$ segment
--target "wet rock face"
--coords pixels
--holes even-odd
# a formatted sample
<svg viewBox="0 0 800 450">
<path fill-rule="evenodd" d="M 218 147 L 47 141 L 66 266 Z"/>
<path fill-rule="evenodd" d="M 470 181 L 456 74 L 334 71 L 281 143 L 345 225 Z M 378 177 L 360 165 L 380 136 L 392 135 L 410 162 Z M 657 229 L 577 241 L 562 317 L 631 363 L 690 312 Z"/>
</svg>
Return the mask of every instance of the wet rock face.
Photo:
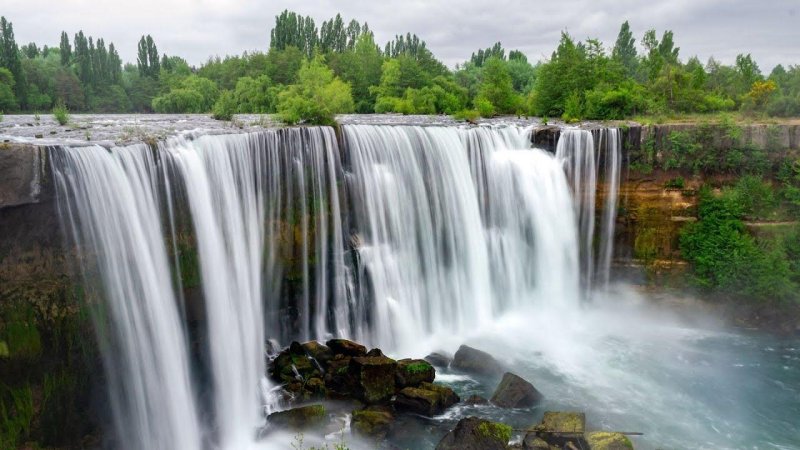
<svg viewBox="0 0 800 450">
<path fill-rule="evenodd" d="M 520 377 L 514 374 L 506 372 L 500 383 L 496 389 L 491 399 L 491 403 L 502 408 L 521 408 L 534 406 L 542 401 L 544 397 L 531 383 Z"/>
<path fill-rule="evenodd" d="M 8 144 L 0 144 L 0 208 L 29 204 L 38 202 L 42 193 L 45 162 L 45 149 L 30 145 Z"/>
<path fill-rule="evenodd" d="M 503 450 L 508 449 L 508 443 L 511 437 L 512 430 L 509 426 L 484 420 L 474 417 L 471 417 L 460 420 L 455 429 L 448 433 L 436 446 L 436 450 Z"/>
<path fill-rule="evenodd" d="M 407 387 L 401 390 L 397 395 L 395 401 L 395 407 L 400 410 L 431 417 L 440 414 L 449 407 L 455 404 L 460 400 L 457 394 L 451 389 L 447 387 L 430 383 L 421 383 L 419 387 Z"/>
<path fill-rule="evenodd" d="M 446 354 L 442 352 L 435 352 L 425 356 L 424 360 L 436 367 L 445 368 L 449 366 L 453 359 L 451 355 Z"/>
<path fill-rule="evenodd" d="M 390 408 L 382 407 L 369 407 L 362 410 L 356 410 L 352 412 L 352 419 L 351 426 L 354 432 L 359 435 L 367 438 L 378 439 L 383 439 L 391 430 L 392 425 L 394 421 L 394 415 Z"/>
<path fill-rule="evenodd" d="M 465 345 L 462 345 L 457 351 L 451 364 L 451 368 L 457 369 L 466 372 L 484 375 L 500 375 L 503 371 L 503 366 L 493 357 L 487 353 Z"/>
<path fill-rule="evenodd" d="M 366 356 L 367 350 L 365 346 L 346 339 L 332 339 L 326 342 L 326 344 L 333 352 L 335 354 L 342 354 L 353 357 L 357 357 Z"/>
</svg>

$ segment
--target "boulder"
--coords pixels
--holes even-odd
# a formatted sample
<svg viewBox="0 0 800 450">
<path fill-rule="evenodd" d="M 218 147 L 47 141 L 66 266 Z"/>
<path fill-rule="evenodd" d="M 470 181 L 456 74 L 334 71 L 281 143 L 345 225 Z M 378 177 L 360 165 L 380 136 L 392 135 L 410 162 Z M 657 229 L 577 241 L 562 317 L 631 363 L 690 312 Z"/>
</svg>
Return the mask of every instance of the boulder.
<svg viewBox="0 0 800 450">
<path fill-rule="evenodd" d="M 373 348 L 366 353 L 366 356 L 371 357 L 381 357 L 385 356 L 381 350 L 377 348 Z"/>
<path fill-rule="evenodd" d="M 297 431 L 319 427 L 326 421 L 326 414 L 324 406 L 319 404 L 314 404 L 290 409 L 273 413 L 268 416 L 268 422 L 273 425 L 279 427 Z"/>
<path fill-rule="evenodd" d="M 326 342 L 326 345 L 332 350 L 334 354 L 342 354 L 353 357 L 357 357 L 366 356 L 367 351 L 365 346 L 346 339 L 331 339 Z"/>
<path fill-rule="evenodd" d="M 325 384 L 328 389 L 340 396 L 347 396 L 353 391 L 353 381 L 349 375 L 349 368 L 351 357 L 340 354 L 337 354 L 329 363 L 324 378 Z"/>
<path fill-rule="evenodd" d="M 579 448 L 588 448 L 584 438 L 585 426 L 585 414 L 581 412 L 545 412 L 541 424 L 534 426 L 533 431 L 526 434 L 526 439 L 540 438 L 552 446 L 563 448 L 569 445 L 575 446 Z"/>
<path fill-rule="evenodd" d="M 353 379 L 353 393 L 361 400 L 367 403 L 378 403 L 387 401 L 396 393 L 395 376 L 397 364 L 395 360 L 385 357 L 368 357 L 355 357 L 351 359 L 349 364 L 348 373 Z"/>
<path fill-rule="evenodd" d="M 435 352 L 425 356 L 424 360 L 436 367 L 445 368 L 449 366 L 453 359 L 453 357 L 442 352 Z"/>
<path fill-rule="evenodd" d="M 321 377 L 322 374 L 318 365 L 313 363 L 311 359 L 307 356 L 305 351 L 299 343 L 294 342 L 292 346 L 278 354 L 275 359 L 271 361 L 269 373 L 275 381 L 288 382 L 298 380 L 302 381 L 314 377 Z"/>
<path fill-rule="evenodd" d="M 474 417 L 468 417 L 459 421 L 454 430 L 450 431 L 436 446 L 436 450 L 506 450 L 512 433 L 512 428 L 506 425 L 492 422 Z"/>
<path fill-rule="evenodd" d="M 588 443 L 590 450 L 633 450 L 633 445 L 628 437 L 620 433 L 606 432 L 599 431 L 597 432 L 590 432 L 586 434 L 586 442 Z"/>
<path fill-rule="evenodd" d="M 467 372 L 484 375 L 498 375 L 502 373 L 503 369 L 500 363 L 493 357 L 487 353 L 462 344 L 456 353 L 449 367 Z"/>
<path fill-rule="evenodd" d="M 448 387 L 426 383 L 421 383 L 419 387 L 407 387 L 402 389 L 397 395 L 395 399 L 395 406 L 398 410 L 410 412 L 431 417 L 441 413 L 447 408 L 453 405 L 459 401 L 457 394 Z"/>
<path fill-rule="evenodd" d="M 505 408 L 521 408 L 534 406 L 540 402 L 544 397 L 532 384 L 517 375 L 508 372 L 504 374 L 502 379 L 491 398 L 491 402 L 497 406 Z"/>
<path fill-rule="evenodd" d="M 527 433 L 522 442 L 522 446 L 523 450 L 550 450 L 550 445 L 545 441 L 532 433 Z"/>
<path fill-rule="evenodd" d="M 354 410 L 352 413 L 352 419 L 351 426 L 354 432 L 364 437 L 381 439 L 385 438 L 389 431 L 394 420 L 394 416 L 390 408 L 369 407 L 361 410 Z"/>
<path fill-rule="evenodd" d="M 333 351 L 328 347 L 316 341 L 308 341 L 310 342 L 302 343 L 302 347 L 307 355 L 315 359 L 319 364 L 323 366 L 327 366 L 328 362 L 333 359 L 334 355 Z"/>
<path fill-rule="evenodd" d="M 423 382 L 433 382 L 435 378 L 435 370 L 433 366 L 425 360 L 415 359 L 403 359 L 398 361 L 397 360 L 396 382 L 398 388 L 411 387 L 417 386 Z"/>
</svg>

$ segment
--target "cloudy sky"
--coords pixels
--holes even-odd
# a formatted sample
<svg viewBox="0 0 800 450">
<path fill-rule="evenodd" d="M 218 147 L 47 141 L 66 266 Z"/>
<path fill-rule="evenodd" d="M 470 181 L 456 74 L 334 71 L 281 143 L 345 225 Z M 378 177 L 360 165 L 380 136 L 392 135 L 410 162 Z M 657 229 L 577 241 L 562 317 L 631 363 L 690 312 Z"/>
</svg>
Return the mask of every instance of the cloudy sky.
<svg viewBox="0 0 800 450">
<path fill-rule="evenodd" d="M 551 0 L 547 1 L 497 0 L 341 0 L 0 0 L 0 12 L 13 22 L 18 43 L 57 44 L 61 30 L 66 30 L 71 36 L 80 29 L 90 35 L 115 43 L 125 61 L 135 61 L 136 42 L 142 34 L 152 34 L 160 51 L 185 57 L 191 64 L 201 64 L 211 55 L 239 54 L 245 50 L 267 50 L 275 15 L 287 8 L 313 17 L 318 24 L 340 11 L 346 20 L 367 21 L 381 44 L 398 33 L 416 32 L 449 67 L 467 59 L 472 51 L 500 40 L 507 49 L 520 49 L 532 60 L 546 58 L 556 46 L 561 31 L 566 30 L 576 38 L 597 37 L 611 47 L 622 22 L 629 19 L 637 41 L 646 29 L 655 28 L 659 35 L 665 29 L 672 29 L 683 59 L 696 54 L 704 61 L 711 55 L 730 64 L 738 53 L 751 53 L 766 73 L 777 64 L 800 64 L 800 0 Z"/>
</svg>

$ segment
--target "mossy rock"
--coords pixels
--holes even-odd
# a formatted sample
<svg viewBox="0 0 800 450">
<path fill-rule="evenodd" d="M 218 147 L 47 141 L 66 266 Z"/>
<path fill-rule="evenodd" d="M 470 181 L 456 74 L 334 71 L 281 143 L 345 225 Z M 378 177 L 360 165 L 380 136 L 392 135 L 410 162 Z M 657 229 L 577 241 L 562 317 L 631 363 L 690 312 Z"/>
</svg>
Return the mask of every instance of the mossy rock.
<svg viewBox="0 0 800 450">
<path fill-rule="evenodd" d="M 370 408 L 366 409 L 352 411 L 352 429 L 358 434 L 365 437 L 383 439 L 388 433 L 394 420 L 394 416 L 388 408 Z"/>
<path fill-rule="evenodd" d="M 352 358 L 341 354 L 334 357 L 329 363 L 324 377 L 325 385 L 328 389 L 330 394 L 335 394 L 336 397 L 344 397 L 349 396 L 353 389 L 353 381 L 349 374 L 349 365 Z"/>
<path fill-rule="evenodd" d="M 303 343 L 302 346 L 307 355 L 315 359 L 319 364 L 323 366 L 327 366 L 328 362 L 334 357 L 333 351 L 327 346 L 320 343 L 316 341 L 308 341 L 310 342 Z"/>
<path fill-rule="evenodd" d="M 542 401 L 544 397 L 530 382 L 514 374 L 506 372 L 491 398 L 491 402 L 497 406 L 505 408 L 521 408 L 534 406 Z"/>
<path fill-rule="evenodd" d="M 321 427 L 326 420 L 326 411 L 324 406 L 320 404 L 314 404 L 290 409 L 273 413 L 268 416 L 268 422 L 275 426 L 292 430 L 304 430 Z"/>
<path fill-rule="evenodd" d="M 433 382 L 435 378 L 435 370 L 433 366 L 425 360 L 419 359 L 402 359 L 397 362 L 396 382 L 399 388 L 418 386 L 421 382 Z"/>
<path fill-rule="evenodd" d="M 395 399 L 395 407 L 401 410 L 427 416 L 433 416 L 442 413 L 445 409 L 460 401 L 456 393 L 449 388 L 429 383 L 421 383 L 420 387 L 407 387 L 401 390 L 397 395 Z"/>
<path fill-rule="evenodd" d="M 597 431 L 599 432 L 591 432 L 586 434 L 586 440 L 591 450 L 633 450 L 633 445 L 628 437 L 620 433 Z"/>
<path fill-rule="evenodd" d="M 465 372 L 483 375 L 499 375 L 503 373 L 503 366 L 491 355 L 483 351 L 465 345 L 461 345 L 457 351 L 450 365 L 451 368 L 457 369 Z"/>
<path fill-rule="evenodd" d="M 378 403 L 387 401 L 396 393 L 395 376 L 397 364 L 395 360 L 385 357 L 355 357 L 350 360 L 349 369 L 349 375 L 353 380 L 354 392 L 359 399 L 367 403 Z"/>
<path fill-rule="evenodd" d="M 436 447 L 436 450 L 507 450 L 512 430 L 509 426 L 502 424 L 492 422 L 474 417 L 469 417 L 459 421 L 454 430 L 445 435 Z"/>
</svg>

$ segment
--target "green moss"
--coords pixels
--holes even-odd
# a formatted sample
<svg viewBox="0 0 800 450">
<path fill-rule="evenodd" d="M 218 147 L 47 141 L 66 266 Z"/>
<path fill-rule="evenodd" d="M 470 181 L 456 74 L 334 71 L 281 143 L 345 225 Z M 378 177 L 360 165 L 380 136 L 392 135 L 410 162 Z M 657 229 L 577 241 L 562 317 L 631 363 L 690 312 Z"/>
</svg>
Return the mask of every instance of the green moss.
<svg viewBox="0 0 800 450">
<path fill-rule="evenodd" d="M 406 372 L 413 374 L 424 373 L 430 370 L 431 366 L 429 363 L 423 362 L 415 363 L 404 366 Z"/>
<path fill-rule="evenodd" d="M 34 415 L 33 395 L 30 385 L 26 385 L 19 388 L 10 388 L 4 386 L 0 388 L 0 448 L 17 448 L 17 445 L 29 437 Z"/>
<path fill-rule="evenodd" d="M 500 423 L 486 421 L 481 423 L 477 428 L 479 434 L 485 437 L 498 440 L 505 444 L 509 442 L 511 438 L 512 430 L 510 426 Z"/>
</svg>

